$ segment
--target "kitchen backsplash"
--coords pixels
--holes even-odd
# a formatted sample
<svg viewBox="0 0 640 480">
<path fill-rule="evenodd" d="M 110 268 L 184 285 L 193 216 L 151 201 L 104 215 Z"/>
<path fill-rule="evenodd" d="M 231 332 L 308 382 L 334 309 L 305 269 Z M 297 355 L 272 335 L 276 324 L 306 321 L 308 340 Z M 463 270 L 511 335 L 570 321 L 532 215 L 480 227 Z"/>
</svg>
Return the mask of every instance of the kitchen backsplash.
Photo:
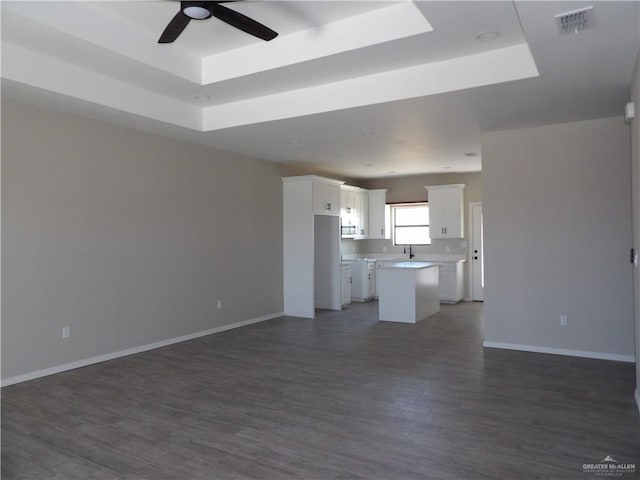
<svg viewBox="0 0 640 480">
<path fill-rule="evenodd" d="M 391 240 L 354 240 L 342 239 L 341 254 L 364 253 L 379 253 L 402 254 L 404 250 L 404 246 L 394 246 Z M 413 246 L 413 252 L 418 255 L 423 254 L 468 254 L 468 248 L 466 244 L 466 239 L 433 239 L 431 245 L 427 246 Z"/>
<path fill-rule="evenodd" d="M 365 253 L 365 251 L 362 247 L 362 245 L 365 240 L 343 239 L 341 239 L 341 246 L 340 251 L 341 255 L 345 255 L 361 253 Z"/>
</svg>

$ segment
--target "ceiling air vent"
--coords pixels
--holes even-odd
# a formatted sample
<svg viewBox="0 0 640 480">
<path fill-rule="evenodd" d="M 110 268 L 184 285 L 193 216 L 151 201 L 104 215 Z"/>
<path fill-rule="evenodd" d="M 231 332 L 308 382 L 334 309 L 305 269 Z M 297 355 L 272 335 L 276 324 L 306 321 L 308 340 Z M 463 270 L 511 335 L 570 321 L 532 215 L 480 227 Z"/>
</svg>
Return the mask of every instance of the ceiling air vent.
<svg viewBox="0 0 640 480">
<path fill-rule="evenodd" d="M 560 35 L 561 34 L 566 34 L 570 33 L 577 34 L 583 30 L 593 26 L 593 6 L 588 7 L 584 8 L 556 15 L 555 17 Z"/>
</svg>

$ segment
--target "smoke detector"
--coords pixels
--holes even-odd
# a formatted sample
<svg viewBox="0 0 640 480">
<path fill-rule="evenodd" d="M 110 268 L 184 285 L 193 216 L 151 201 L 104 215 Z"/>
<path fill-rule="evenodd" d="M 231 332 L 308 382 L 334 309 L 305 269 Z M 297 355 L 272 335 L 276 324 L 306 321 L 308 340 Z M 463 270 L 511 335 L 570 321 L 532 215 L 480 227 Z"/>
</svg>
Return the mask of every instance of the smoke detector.
<svg viewBox="0 0 640 480">
<path fill-rule="evenodd" d="M 556 15 L 555 17 L 558 28 L 560 34 L 568 34 L 570 33 L 577 34 L 582 31 L 593 26 L 593 13 L 594 9 L 592 5 L 588 7 Z"/>
</svg>

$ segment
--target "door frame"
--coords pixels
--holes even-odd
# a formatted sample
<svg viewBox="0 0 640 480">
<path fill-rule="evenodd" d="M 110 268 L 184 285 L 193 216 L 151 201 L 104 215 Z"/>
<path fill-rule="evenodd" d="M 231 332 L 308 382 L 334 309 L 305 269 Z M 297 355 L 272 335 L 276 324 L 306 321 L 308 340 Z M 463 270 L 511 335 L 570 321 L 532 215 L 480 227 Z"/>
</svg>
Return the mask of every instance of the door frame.
<svg viewBox="0 0 640 480">
<path fill-rule="evenodd" d="M 469 300 L 474 302 L 474 275 L 476 266 L 476 262 L 473 261 L 473 246 L 474 242 L 473 219 L 473 213 L 474 207 L 482 207 L 482 202 L 469 202 L 468 207 L 469 217 L 468 215 L 469 223 L 468 228 L 469 233 L 468 242 L 468 271 L 469 277 L 468 282 Z M 484 255 L 484 244 L 482 247 L 482 255 Z"/>
</svg>

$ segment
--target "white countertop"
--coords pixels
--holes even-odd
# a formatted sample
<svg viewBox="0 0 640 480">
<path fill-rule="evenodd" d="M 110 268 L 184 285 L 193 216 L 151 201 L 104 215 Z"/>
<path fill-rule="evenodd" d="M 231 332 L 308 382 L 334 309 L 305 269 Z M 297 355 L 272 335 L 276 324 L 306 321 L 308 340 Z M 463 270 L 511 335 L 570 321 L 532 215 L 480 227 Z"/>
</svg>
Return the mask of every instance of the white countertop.
<svg viewBox="0 0 640 480">
<path fill-rule="evenodd" d="M 466 262 L 466 255 L 462 254 L 430 254 L 416 255 L 413 259 L 409 260 L 408 255 L 381 253 L 368 253 L 364 254 L 346 254 L 342 255 L 342 261 L 349 261 L 361 260 L 372 261 L 387 261 L 410 262 L 425 262 L 448 263 Z"/>
<path fill-rule="evenodd" d="M 380 267 L 382 269 L 411 269 L 415 270 L 420 269 L 436 267 L 440 267 L 438 263 L 431 262 L 409 261 L 401 261 L 397 262 Z"/>
</svg>

